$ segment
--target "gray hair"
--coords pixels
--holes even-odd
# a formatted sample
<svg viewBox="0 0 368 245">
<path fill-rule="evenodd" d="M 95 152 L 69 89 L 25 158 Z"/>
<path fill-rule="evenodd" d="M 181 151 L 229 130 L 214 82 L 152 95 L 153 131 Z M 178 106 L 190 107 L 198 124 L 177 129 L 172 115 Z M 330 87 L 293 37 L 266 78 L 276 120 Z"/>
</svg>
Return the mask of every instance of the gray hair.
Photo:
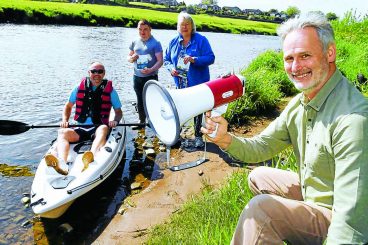
<svg viewBox="0 0 368 245">
<path fill-rule="evenodd" d="M 318 37 L 321 42 L 322 46 L 324 52 L 326 52 L 328 48 L 331 44 L 335 44 L 334 32 L 331 25 L 325 16 L 322 12 L 312 11 L 305 14 L 301 14 L 301 15 L 291 19 L 280 25 L 277 30 L 277 34 L 281 37 L 283 43 L 288 34 L 293 31 L 300 29 L 303 29 L 307 27 L 311 27 L 316 29 Z"/>
<path fill-rule="evenodd" d="M 193 35 L 196 31 L 196 26 L 192 17 L 191 16 L 191 15 L 184 11 L 183 11 L 179 13 L 177 21 L 177 28 L 178 32 L 180 28 L 180 23 L 181 19 L 188 20 L 191 22 L 192 26 L 192 33 Z"/>
<path fill-rule="evenodd" d="M 89 65 L 89 69 L 88 67 L 89 70 L 92 66 L 97 65 L 101 65 L 104 69 L 105 71 L 105 66 L 102 64 L 103 63 L 97 60 L 92 61 Z"/>
</svg>

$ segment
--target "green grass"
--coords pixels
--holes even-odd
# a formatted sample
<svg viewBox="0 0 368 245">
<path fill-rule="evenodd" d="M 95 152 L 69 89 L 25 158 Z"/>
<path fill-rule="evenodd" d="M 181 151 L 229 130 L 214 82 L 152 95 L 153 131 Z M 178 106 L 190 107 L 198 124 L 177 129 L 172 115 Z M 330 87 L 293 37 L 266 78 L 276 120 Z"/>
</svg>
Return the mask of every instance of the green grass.
<svg viewBox="0 0 368 245">
<path fill-rule="evenodd" d="M 176 29 L 176 26 L 178 13 L 174 13 L 145 9 L 100 5 L 51 2 L 44 2 L 17 0 L 0 0 L 0 22 L 30 23 L 43 24 L 63 24 L 86 25 L 107 25 L 114 26 L 135 27 L 137 23 L 140 19 L 144 18 L 151 22 L 154 28 L 172 29 Z M 255 33 L 271 35 L 275 35 L 277 25 L 273 23 L 269 23 L 218 17 L 206 15 L 194 15 L 193 17 L 199 31 L 212 31 L 234 33 Z"/>
<path fill-rule="evenodd" d="M 247 183 L 248 169 L 240 169 L 226 179 L 221 189 L 215 189 L 207 184 L 204 180 L 203 185 L 203 190 L 201 194 L 193 197 L 176 213 L 165 223 L 154 227 L 149 236 L 146 244 L 186 244 L 190 245 L 195 244 L 207 245 L 220 244 L 229 244 L 231 239 L 241 212 L 252 196 Z M 295 160 L 290 147 L 271 160 L 272 166 L 283 169 L 289 169 L 296 170 Z"/>
<path fill-rule="evenodd" d="M 368 95 L 368 88 L 367 83 L 362 85 L 357 83 L 357 74 L 363 74 L 367 79 L 368 77 L 368 17 L 364 18 L 362 21 L 358 21 L 355 16 L 349 13 L 340 21 L 334 21 L 333 24 L 336 36 L 337 48 L 337 64 L 347 78 L 351 81 L 355 83 L 366 96 Z"/>
<path fill-rule="evenodd" d="M 180 211 L 173 215 L 167 223 L 157 226 L 152 232 L 147 244 L 200 244 L 204 245 L 221 244 L 229 244 L 240 213 L 242 209 L 251 197 L 247 184 L 247 170 L 241 170 L 232 175 L 220 190 L 215 190 L 204 183 L 205 188 L 201 196 L 196 196 L 190 201 L 186 203 Z"/>
<path fill-rule="evenodd" d="M 154 4 L 142 2 L 129 2 L 129 5 L 138 6 L 146 7 L 148 8 L 155 9 L 166 8 L 166 6 L 164 5 L 158 4 Z"/>
</svg>

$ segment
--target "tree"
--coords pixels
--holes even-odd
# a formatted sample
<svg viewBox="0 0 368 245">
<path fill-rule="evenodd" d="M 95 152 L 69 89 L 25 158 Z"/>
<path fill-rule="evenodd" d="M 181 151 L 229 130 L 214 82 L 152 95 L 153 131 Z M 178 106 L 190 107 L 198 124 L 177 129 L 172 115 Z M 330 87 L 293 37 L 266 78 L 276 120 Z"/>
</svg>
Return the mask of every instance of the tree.
<svg viewBox="0 0 368 245">
<path fill-rule="evenodd" d="M 217 0 L 201 0 L 201 4 L 208 5 L 217 5 Z"/>
<path fill-rule="evenodd" d="M 338 19 L 337 15 L 334 13 L 330 12 L 326 14 L 326 17 L 329 21 Z"/>
<path fill-rule="evenodd" d="M 300 14 L 300 10 L 296 7 L 295 6 L 291 6 L 289 7 L 288 7 L 286 11 L 285 11 L 287 15 L 291 18 L 291 17 L 295 17 L 295 16 Z"/>
<path fill-rule="evenodd" d="M 270 8 L 269 13 L 278 13 L 278 10 L 276 9 L 271 9 Z"/>
</svg>

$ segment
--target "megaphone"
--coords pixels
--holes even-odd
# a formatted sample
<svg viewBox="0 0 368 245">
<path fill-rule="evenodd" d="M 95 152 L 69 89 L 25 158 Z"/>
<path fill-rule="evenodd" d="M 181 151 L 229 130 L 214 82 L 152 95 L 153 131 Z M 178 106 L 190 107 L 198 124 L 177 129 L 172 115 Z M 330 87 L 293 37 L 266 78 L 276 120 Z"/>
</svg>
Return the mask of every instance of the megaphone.
<svg viewBox="0 0 368 245">
<path fill-rule="evenodd" d="M 143 89 L 143 95 L 144 109 L 150 126 L 158 138 L 166 145 L 171 146 L 175 144 L 179 139 L 181 128 L 185 122 L 194 117 L 212 109 L 235 100 L 244 94 L 245 79 L 241 76 L 237 75 L 231 75 L 223 77 L 191 87 L 182 89 L 167 89 L 155 80 L 149 80 L 145 85 Z"/>
</svg>

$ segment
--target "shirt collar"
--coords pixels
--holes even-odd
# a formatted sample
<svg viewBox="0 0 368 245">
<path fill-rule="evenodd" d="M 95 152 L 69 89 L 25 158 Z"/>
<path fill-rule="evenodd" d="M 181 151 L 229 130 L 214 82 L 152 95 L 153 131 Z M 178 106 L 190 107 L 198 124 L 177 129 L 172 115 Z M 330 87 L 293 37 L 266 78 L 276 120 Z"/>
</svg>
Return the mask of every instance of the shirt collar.
<svg viewBox="0 0 368 245">
<path fill-rule="evenodd" d="M 314 109 L 314 110 L 319 111 L 322 106 L 327 99 L 330 94 L 341 80 L 342 80 L 343 77 L 341 73 L 337 68 L 334 73 L 331 77 L 312 100 L 309 100 L 306 95 L 302 95 L 300 99 L 302 104 L 306 106 L 306 104 Z"/>
<path fill-rule="evenodd" d="M 183 40 L 183 38 L 182 34 L 179 33 L 179 40 L 178 38 L 180 45 Z M 188 43 L 188 47 L 189 45 L 190 44 L 195 41 L 193 38 L 194 34 L 192 34 L 191 37 L 190 41 Z"/>
</svg>

